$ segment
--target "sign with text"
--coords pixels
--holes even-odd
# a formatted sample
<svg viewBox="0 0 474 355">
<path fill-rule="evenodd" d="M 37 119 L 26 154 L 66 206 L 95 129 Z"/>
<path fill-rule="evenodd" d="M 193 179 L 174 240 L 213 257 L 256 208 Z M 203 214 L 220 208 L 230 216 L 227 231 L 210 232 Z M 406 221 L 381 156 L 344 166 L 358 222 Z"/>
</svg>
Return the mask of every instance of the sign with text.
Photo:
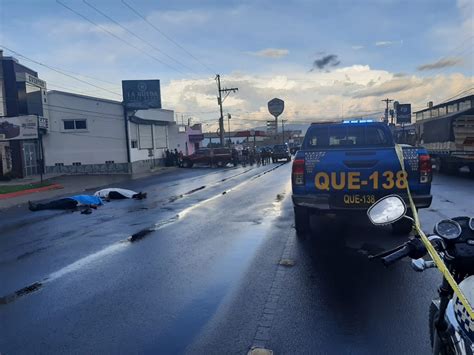
<svg viewBox="0 0 474 355">
<path fill-rule="evenodd" d="M 276 98 L 274 98 L 268 102 L 268 109 L 271 115 L 275 117 L 277 117 L 281 115 L 283 113 L 284 109 L 284 101 L 280 99 Z"/>
<path fill-rule="evenodd" d="M 29 139 L 38 139 L 38 120 L 37 116 L 29 115 L 27 116 L 21 116 L 4 118 L 0 118 L 0 141 L 18 140 Z"/>
<path fill-rule="evenodd" d="M 400 124 L 401 123 L 411 123 L 411 104 L 398 104 L 396 107 L 396 122 Z"/>
<path fill-rule="evenodd" d="M 139 109 L 162 108 L 161 101 L 160 80 L 123 80 L 122 82 L 123 102 L 126 108 L 131 109 Z"/>
<path fill-rule="evenodd" d="M 16 73 L 16 80 L 18 81 L 25 82 L 40 88 L 45 89 L 46 89 L 46 83 L 45 81 L 38 78 L 25 72 L 18 72 L 20 73 Z"/>
</svg>

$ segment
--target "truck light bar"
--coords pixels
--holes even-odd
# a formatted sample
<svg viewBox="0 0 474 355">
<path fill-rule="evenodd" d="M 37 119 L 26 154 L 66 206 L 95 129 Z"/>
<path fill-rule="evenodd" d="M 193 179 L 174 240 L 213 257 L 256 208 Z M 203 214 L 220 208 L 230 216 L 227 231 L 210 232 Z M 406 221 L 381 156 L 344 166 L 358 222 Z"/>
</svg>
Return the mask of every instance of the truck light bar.
<svg viewBox="0 0 474 355">
<path fill-rule="evenodd" d="M 371 119 L 361 119 L 359 120 L 343 120 L 343 122 L 341 123 L 348 124 L 353 124 L 366 123 L 375 122 Z"/>
</svg>

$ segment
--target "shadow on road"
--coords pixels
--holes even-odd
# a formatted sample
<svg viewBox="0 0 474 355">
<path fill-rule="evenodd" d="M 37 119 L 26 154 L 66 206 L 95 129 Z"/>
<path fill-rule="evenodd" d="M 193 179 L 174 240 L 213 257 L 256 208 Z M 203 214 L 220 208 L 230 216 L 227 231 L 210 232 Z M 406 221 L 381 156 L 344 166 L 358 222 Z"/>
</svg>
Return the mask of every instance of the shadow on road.
<svg viewBox="0 0 474 355">
<path fill-rule="evenodd" d="M 404 285 L 419 274 L 412 273 L 405 260 L 390 268 L 385 268 L 380 261 L 369 261 L 368 256 L 396 246 L 407 240 L 407 236 L 394 236 L 389 228 L 381 228 L 372 226 L 360 217 L 343 219 L 343 218 L 317 217 L 312 219 L 312 232 L 297 243 L 295 255 L 299 270 L 294 270 L 288 286 L 295 290 L 293 296 L 298 303 L 292 306 L 292 313 L 300 316 L 297 332 L 301 338 L 310 329 L 317 330 L 307 345 L 309 349 L 319 348 L 323 352 L 325 346 L 330 353 L 376 353 L 377 349 L 397 349 L 400 354 L 399 340 L 407 344 L 401 347 L 405 350 L 426 349 L 426 341 L 417 344 L 411 343 L 414 334 L 407 335 L 416 323 L 421 327 L 426 326 L 424 313 L 415 307 L 423 307 L 425 301 L 421 298 L 413 300 L 413 291 L 406 292 Z M 406 310 L 401 311 L 401 305 L 406 305 Z M 425 298 L 430 298 L 431 294 L 427 293 Z M 416 317 L 411 315 L 416 312 Z"/>
</svg>

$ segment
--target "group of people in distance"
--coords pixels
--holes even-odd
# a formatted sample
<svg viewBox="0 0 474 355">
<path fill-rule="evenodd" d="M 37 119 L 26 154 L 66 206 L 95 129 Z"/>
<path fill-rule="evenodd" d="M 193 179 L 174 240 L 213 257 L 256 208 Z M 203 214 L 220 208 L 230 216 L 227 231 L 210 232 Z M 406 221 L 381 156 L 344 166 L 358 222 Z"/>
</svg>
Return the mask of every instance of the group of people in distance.
<svg viewBox="0 0 474 355">
<path fill-rule="evenodd" d="M 86 214 L 90 214 L 93 209 L 97 209 L 98 206 L 103 205 L 103 201 L 107 201 L 123 199 L 135 199 L 140 200 L 147 197 L 147 193 L 143 192 L 137 192 L 130 190 L 119 188 L 107 188 L 95 192 L 94 195 L 76 195 L 68 197 L 50 201 L 46 203 L 34 203 L 30 201 L 28 202 L 30 211 L 51 210 L 72 210 L 81 209 L 81 213 Z"/>
<path fill-rule="evenodd" d="M 183 157 L 183 153 L 182 151 L 178 152 L 178 151 L 175 147 L 174 151 L 172 150 L 166 149 L 164 153 L 165 162 L 165 166 L 169 167 L 170 166 L 180 166 L 182 165 Z"/>
</svg>

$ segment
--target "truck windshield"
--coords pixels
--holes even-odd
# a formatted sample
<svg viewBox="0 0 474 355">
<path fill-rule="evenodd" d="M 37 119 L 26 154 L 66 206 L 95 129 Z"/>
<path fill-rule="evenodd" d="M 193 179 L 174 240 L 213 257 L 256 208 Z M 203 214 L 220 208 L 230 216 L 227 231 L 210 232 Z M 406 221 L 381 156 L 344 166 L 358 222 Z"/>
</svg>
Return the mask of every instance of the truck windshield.
<svg viewBox="0 0 474 355">
<path fill-rule="evenodd" d="M 382 128 L 374 126 L 361 126 L 339 125 L 341 126 L 310 127 L 305 140 L 305 146 L 308 148 L 332 147 L 336 148 L 341 147 L 349 147 L 353 146 L 357 147 L 376 146 L 392 146 L 393 142 Z"/>
</svg>

